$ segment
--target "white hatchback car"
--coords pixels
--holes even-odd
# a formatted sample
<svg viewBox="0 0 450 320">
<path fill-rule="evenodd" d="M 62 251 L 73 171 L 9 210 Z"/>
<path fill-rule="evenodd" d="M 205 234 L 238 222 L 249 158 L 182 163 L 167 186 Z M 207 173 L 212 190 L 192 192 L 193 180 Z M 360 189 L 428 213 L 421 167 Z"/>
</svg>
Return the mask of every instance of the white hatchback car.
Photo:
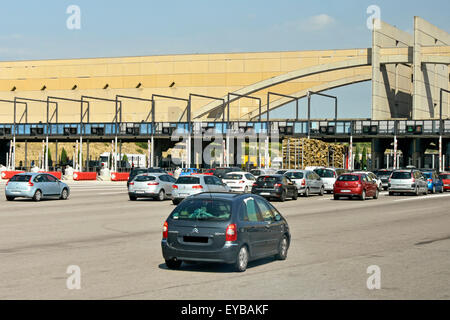
<svg viewBox="0 0 450 320">
<path fill-rule="evenodd" d="M 222 180 L 222 181 L 230 187 L 233 192 L 235 192 L 250 193 L 252 189 L 253 184 L 256 182 L 256 178 L 251 174 L 247 172 L 232 172 L 234 173 L 229 173 L 224 176 Z"/>
</svg>

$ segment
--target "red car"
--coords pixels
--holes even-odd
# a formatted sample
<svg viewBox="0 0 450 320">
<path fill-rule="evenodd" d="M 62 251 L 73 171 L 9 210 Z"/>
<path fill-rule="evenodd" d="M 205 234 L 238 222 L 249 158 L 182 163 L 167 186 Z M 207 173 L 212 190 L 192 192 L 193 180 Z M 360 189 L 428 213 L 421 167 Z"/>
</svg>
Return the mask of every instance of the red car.
<svg viewBox="0 0 450 320">
<path fill-rule="evenodd" d="M 443 182 L 443 188 L 444 192 L 450 190 L 450 173 L 441 173 L 439 176 L 439 180 L 440 178 Z"/>
<path fill-rule="evenodd" d="M 374 199 L 378 199 L 379 195 L 379 191 L 377 185 L 377 183 L 368 177 L 367 174 L 361 173 L 357 173 L 351 174 L 342 174 L 336 181 L 334 185 L 334 199 L 338 200 L 342 197 L 357 197 L 364 201 L 367 197 L 371 197 Z"/>
</svg>

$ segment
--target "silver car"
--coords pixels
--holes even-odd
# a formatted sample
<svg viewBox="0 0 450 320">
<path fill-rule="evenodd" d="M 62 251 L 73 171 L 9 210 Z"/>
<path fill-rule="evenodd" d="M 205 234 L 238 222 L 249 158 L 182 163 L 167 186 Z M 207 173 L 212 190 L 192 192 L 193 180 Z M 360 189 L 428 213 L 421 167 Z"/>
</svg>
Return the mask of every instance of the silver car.
<svg viewBox="0 0 450 320">
<path fill-rule="evenodd" d="M 29 198 L 38 201 L 48 198 L 58 198 L 64 200 L 68 199 L 70 192 L 69 186 L 52 175 L 44 173 L 22 173 L 14 176 L 7 182 L 5 189 L 5 193 L 7 201 L 12 201 L 16 198 Z"/>
<path fill-rule="evenodd" d="M 389 181 L 389 195 L 393 195 L 396 193 L 408 193 L 417 195 L 421 194 L 428 195 L 428 185 L 427 181 L 423 175 L 419 170 L 395 170 L 391 175 Z"/>
<path fill-rule="evenodd" d="M 128 189 L 129 198 L 132 202 L 140 198 L 152 198 L 161 201 L 171 197 L 172 193 L 172 187 L 176 180 L 176 179 L 166 173 L 145 173 L 136 176 L 129 184 Z"/>
<path fill-rule="evenodd" d="M 179 177 L 173 186 L 172 196 L 172 200 L 173 204 L 177 205 L 184 199 L 192 195 L 200 193 L 209 192 L 231 192 L 231 188 L 221 181 L 222 180 L 215 176 L 203 175 L 196 175 L 192 176 L 185 176 Z"/>
<path fill-rule="evenodd" d="M 298 193 L 307 197 L 311 194 L 318 194 L 321 196 L 323 196 L 325 189 L 324 183 L 317 173 L 309 170 L 288 170 L 284 175 L 286 176 L 297 185 L 298 189 Z"/>
</svg>

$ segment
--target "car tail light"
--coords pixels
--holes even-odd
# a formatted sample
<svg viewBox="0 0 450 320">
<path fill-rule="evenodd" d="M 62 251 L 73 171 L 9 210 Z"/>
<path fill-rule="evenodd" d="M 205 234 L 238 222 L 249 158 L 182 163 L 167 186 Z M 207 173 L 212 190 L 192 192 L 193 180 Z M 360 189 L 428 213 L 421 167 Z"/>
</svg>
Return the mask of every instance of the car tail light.
<svg viewBox="0 0 450 320">
<path fill-rule="evenodd" d="M 242 184 L 246 182 L 245 181 L 241 181 L 238 183 Z"/>
<path fill-rule="evenodd" d="M 130 182 L 129 185 L 134 185 L 134 182 Z"/>
<path fill-rule="evenodd" d="M 280 183 L 274 185 L 275 188 L 279 188 L 282 187 L 282 184 L 278 184 Z"/>
<path fill-rule="evenodd" d="M 151 182 L 146 185 L 151 186 L 156 186 L 160 184 L 157 182 Z"/>
<path fill-rule="evenodd" d="M 412 178 L 412 182 L 415 183 L 415 178 Z"/>
<path fill-rule="evenodd" d="M 203 189 L 203 186 L 199 185 L 196 185 L 192 186 L 192 189 Z"/>
<path fill-rule="evenodd" d="M 228 242 L 233 242 L 237 240 L 237 229 L 236 224 L 229 224 L 226 230 L 226 239 L 224 239 Z"/>
<path fill-rule="evenodd" d="M 174 189 L 178 189 L 178 186 L 177 185 L 173 185 L 172 188 Z"/>
<path fill-rule="evenodd" d="M 307 180 L 303 179 L 301 184 L 302 186 L 306 186 L 306 181 Z"/>
<path fill-rule="evenodd" d="M 166 221 L 163 226 L 163 240 L 166 240 L 168 237 L 168 225 L 167 221 Z"/>
<path fill-rule="evenodd" d="M 253 187 L 257 187 L 257 183 L 253 183 L 252 187 L 253 185 Z"/>
</svg>

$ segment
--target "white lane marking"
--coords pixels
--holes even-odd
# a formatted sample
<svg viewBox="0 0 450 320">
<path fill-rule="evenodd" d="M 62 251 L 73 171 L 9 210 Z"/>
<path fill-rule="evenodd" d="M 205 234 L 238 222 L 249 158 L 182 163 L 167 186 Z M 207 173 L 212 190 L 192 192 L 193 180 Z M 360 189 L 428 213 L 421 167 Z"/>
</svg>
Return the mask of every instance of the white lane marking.
<svg viewBox="0 0 450 320">
<path fill-rule="evenodd" d="M 446 197 L 450 197 L 450 194 L 445 194 L 447 195 L 433 195 L 423 196 L 412 198 L 402 199 L 394 200 L 394 202 L 412 201 L 417 200 L 428 199 L 441 198 Z"/>
<path fill-rule="evenodd" d="M 115 192 L 101 193 L 97 193 L 97 195 L 107 195 L 122 194 L 126 194 L 129 192 L 121 191 L 119 192 Z"/>
</svg>

